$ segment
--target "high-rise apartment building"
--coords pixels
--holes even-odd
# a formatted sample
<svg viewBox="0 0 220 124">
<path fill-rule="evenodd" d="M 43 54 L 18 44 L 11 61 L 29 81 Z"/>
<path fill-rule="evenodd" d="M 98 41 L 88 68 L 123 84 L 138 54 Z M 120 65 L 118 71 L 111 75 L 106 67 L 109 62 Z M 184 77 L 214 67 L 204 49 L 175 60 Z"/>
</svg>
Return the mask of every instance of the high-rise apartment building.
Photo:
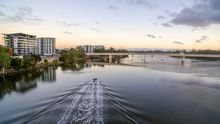
<svg viewBox="0 0 220 124">
<path fill-rule="evenodd" d="M 15 54 L 20 55 L 28 55 L 35 54 L 36 41 L 36 37 L 35 35 L 31 35 L 22 33 L 15 33 L 11 34 L 4 34 L 4 39 L 6 47 L 11 48 Z"/>
<path fill-rule="evenodd" d="M 41 38 L 37 38 L 36 41 L 36 48 L 35 52 L 37 55 L 50 56 L 55 54 L 55 49 L 56 39 L 51 37 L 39 37 Z"/>
</svg>

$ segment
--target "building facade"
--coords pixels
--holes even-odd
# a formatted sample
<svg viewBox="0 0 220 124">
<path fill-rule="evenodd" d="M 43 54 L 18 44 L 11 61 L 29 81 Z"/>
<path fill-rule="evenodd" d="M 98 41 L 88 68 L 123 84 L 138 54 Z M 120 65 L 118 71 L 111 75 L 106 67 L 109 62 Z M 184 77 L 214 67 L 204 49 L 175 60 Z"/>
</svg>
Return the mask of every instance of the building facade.
<svg viewBox="0 0 220 124">
<path fill-rule="evenodd" d="M 87 53 L 93 53 L 93 46 L 91 45 L 83 45 L 79 47 L 81 48 Z"/>
<path fill-rule="evenodd" d="M 35 53 L 38 55 L 46 56 L 50 56 L 55 54 L 55 51 L 56 39 L 51 37 L 39 37 L 41 38 L 37 38 L 36 41 L 36 48 Z"/>
<path fill-rule="evenodd" d="M 94 45 L 93 48 L 95 50 L 104 50 L 105 49 L 104 45 Z"/>
<path fill-rule="evenodd" d="M 31 35 L 22 33 L 15 33 L 11 34 L 4 34 L 4 38 L 5 46 L 12 49 L 13 53 L 17 55 L 30 55 L 35 54 L 36 42 L 36 37 L 35 35 Z"/>
</svg>

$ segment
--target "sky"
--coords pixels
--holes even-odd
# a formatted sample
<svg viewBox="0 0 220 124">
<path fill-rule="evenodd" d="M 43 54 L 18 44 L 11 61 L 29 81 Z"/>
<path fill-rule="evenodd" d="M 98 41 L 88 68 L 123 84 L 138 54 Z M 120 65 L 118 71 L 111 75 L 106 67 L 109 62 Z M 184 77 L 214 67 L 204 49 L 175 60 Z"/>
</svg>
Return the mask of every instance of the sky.
<svg viewBox="0 0 220 124">
<path fill-rule="evenodd" d="M 167 49 L 220 49 L 220 0 L 0 0 L 0 33 L 14 33 L 19 32 L 36 35 L 38 37 L 56 37 L 56 48 L 69 48 L 87 44 L 96 45 L 105 45 L 106 47 L 123 48 L 144 48 Z M 0 39 L 0 44 L 3 44 L 3 38 Z"/>
</svg>

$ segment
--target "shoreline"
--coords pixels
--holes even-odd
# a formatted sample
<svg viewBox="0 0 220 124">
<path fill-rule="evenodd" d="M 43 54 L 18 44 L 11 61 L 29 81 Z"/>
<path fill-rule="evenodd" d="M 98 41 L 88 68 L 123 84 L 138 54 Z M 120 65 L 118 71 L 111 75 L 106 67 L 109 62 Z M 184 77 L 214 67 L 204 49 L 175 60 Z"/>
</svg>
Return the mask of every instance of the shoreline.
<svg viewBox="0 0 220 124">
<path fill-rule="evenodd" d="M 1 77 L 5 78 L 3 77 L 7 76 L 5 77 L 10 76 L 20 73 L 30 71 L 37 69 L 40 69 L 54 66 L 56 65 L 49 65 L 47 66 L 41 66 L 32 68 L 24 69 L 17 70 L 9 71 L 3 74 L 3 73 L 0 74 L 0 78 Z M 58 66 L 59 66 L 59 65 L 58 64 Z"/>
</svg>

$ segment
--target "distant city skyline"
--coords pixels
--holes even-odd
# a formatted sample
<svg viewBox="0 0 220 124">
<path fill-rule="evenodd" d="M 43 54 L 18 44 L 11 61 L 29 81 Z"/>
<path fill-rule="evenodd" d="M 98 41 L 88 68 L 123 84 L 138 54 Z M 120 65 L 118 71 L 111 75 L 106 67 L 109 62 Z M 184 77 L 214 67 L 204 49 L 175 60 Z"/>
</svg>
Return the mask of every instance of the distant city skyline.
<svg viewBox="0 0 220 124">
<path fill-rule="evenodd" d="M 52 37 L 56 38 L 56 48 L 66 48 L 75 47 L 81 45 L 105 45 L 106 47 L 125 48 L 144 48 L 167 49 L 220 49 L 220 1 L 218 0 L 138 0 L 61 0 L 1 0 L 0 7 L 0 33 L 23 33 L 35 35 L 38 37 Z M 3 38 L 0 39 L 0 44 L 3 44 Z"/>
</svg>

